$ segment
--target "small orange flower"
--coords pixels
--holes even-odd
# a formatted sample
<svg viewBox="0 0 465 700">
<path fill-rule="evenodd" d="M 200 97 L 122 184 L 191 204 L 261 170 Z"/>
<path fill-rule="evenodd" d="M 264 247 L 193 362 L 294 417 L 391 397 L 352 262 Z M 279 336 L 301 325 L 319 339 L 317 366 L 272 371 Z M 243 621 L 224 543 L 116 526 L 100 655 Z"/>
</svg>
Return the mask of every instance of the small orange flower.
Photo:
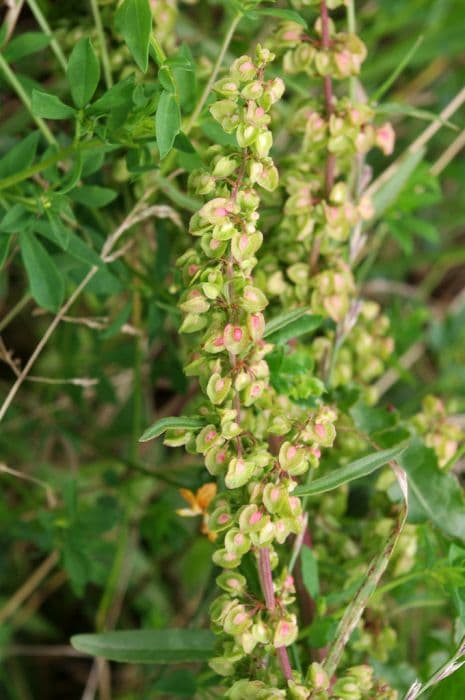
<svg viewBox="0 0 465 700">
<path fill-rule="evenodd" d="M 207 535 L 210 541 L 215 541 L 217 535 L 208 529 L 208 520 L 207 511 L 210 504 L 216 495 L 217 487 L 214 482 L 209 482 L 198 489 L 195 493 L 188 489 L 183 488 L 178 490 L 180 494 L 190 507 L 186 508 L 177 509 L 176 513 L 182 517 L 195 517 L 202 514 L 202 522 L 201 533 Z"/>
</svg>

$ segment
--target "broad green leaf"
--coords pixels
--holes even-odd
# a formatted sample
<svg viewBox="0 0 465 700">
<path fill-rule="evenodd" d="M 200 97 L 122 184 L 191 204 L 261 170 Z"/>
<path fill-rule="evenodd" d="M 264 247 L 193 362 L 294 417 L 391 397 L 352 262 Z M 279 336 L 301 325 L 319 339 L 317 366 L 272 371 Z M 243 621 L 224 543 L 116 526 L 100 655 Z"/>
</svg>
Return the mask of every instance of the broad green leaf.
<svg viewBox="0 0 465 700">
<path fill-rule="evenodd" d="M 272 334 L 284 328 L 294 321 L 301 318 L 302 316 L 310 314 L 308 308 L 299 308 L 284 312 L 267 321 L 264 333 L 264 337 L 268 337 Z"/>
<path fill-rule="evenodd" d="M 39 137 L 39 132 L 37 131 L 31 133 L 10 149 L 4 157 L 0 159 L 0 178 L 5 178 L 17 172 L 30 166 L 34 160 L 36 154 Z"/>
<path fill-rule="evenodd" d="M 114 85 L 107 91 L 89 107 L 88 112 L 91 114 L 103 115 L 112 110 L 123 107 L 130 109 L 134 106 L 132 99 L 134 88 L 134 76 L 130 76 Z"/>
<path fill-rule="evenodd" d="M 165 90 L 161 94 L 156 113 L 156 138 L 161 160 L 171 151 L 175 138 L 180 131 L 181 125 L 181 116 L 179 106 L 174 95 Z"/>
<path fill-rule="evenodd" d="M 281 344 L 286 342 L 291 339 L 300 337 L 315 330 L 321 325 L 323 318 L 318 315 L 306 314 L 291 321 L 286 325 L 273 332 L 269 333 L 269 326 L 265 331 L 265 336 L 270 343 L 277 344 Z"/>
<path fill-rule="evenodd" d="M 0 222 L 0 231 L 7 233 L 19 233 L 20 231 L 24 231 L 25 227 L 34 216 L 20 203 L 17 203 L 8 209 L 5 215 Z"/>
<path fill-rule="evenodd" d="M 52 120 L 59 120 L 71 118 L 75 115 L 75 110 L 70 106 L 61 101 L 57 96 L 37 90 L 33 90 L 31 104 L 32 111 L 36 116 Z"/>
<path fill-rule="evenodd" d="M 20 236 L 20 246 L 22 258 L 25 266 L 29 281 L 31 293 L 38 305 L 50 311 L 57 311 L 63 301 L 64 291 L 64 284 L 63 279 L 54 261 L 44 247 L 34 235 L 23 233 Z"/>
<path fill-rule="evenodd" d="M 116 631 L 99 634 L 79 634 L 71 638 L 71 644 L 77 650 L 91 655 L 105 658 L 109 660 L 130 663 L 140 663 L 161 664 L 195 662 L 209 659 L 214 651 L 215 636 L 208 630 L 175 629 L 153 630 L 143 630 Z"/>
<path fill-rule="evenodd" d="M 390 461 L 397 459 L 406 450 L 407 446 L 405 443 L 395 447 L 370 454 L 347 465 L 311 482 L 310 484 L 299 487 L 295 490 L 295 494 L 300 495 L 313 495 L 323 493 L 332 490 L 352 481 L 361 478 L 370 474 L 382 467 Z"/>
<path fill-rule="evenodd" d="M 408 478 L 410 498 L 409 511 L 409 521 L 415 523 L 430 521 L 445 534 L 465 541 L 465 500 L 463 491 L 453 473 L 445 473 L 439 469 L 434 451 L 417 439 L 413 441 L 398 461 L 405 470 Z"/>
<path fill-rule="evenodd" d="M 115 25 L 117 29 L 122 35 L 132 55 L 140 69 L 146 73 L 148 66 L 148 59 L 151 33 L 152 29 L 152 15 L 149 0 L 124 0 L 118 9 L 115 16 Z"/>
<path fill-rule="evenodd" d="M 387 208 L 393 204 L 414 171 L 423 158 L 426 150 L 424 148 L 417 151 L 408 153 L 406 157 L 401 161 L 395 170 L 391 178 L 385 183 L 373 194 L 372 199 L 377 219 L 384 213 Z"/>
<path fill-rule="evenodd" d="M 308 29 L 308 25 L 305 19 L 297 12 L 293 10 L 274 8 L 261 8 L 253 11 L 253 15 L 269 16 L 278 18 L 279 19 L 294 22 Z"/>
<path fill-rule="evenodd" d="M 316 598 L 319 593 L 319 580 L 318 563 L 313 551 L 310 547 L 304 545 L 301 550 L 300 557 L 303 582 L 308 592 L 312 598 Z"/>
<path fill-rule="evenodd" d="M 140 442 L 148 441 L 159 436 L 169 429 L 176 429 L 199 430 L 205 426 L 205 421 L 199 418 L 179 416 L 181 417 L 167 417 L 157 421 L 145 431 L 139 439 Z"/>
<path fill-rule="evenodd" d="M 51 38 L 45 34 L 40 32 L 24 32 L 11 40 L 2 50 L 5 60 L 9 63 L 17 61 L 27 56 L 37 52 L 49 45 Z"/>
<path fill-rule="evenodd" d="M 69 195 L 74 201 L 90 208 L 98 208 L 106 206 L 117 197 L 117 192 L 111 189 L 94 185 L 84 185 L 69 192 Z"/>
<path fill-rule="evenodd" d="M 67 72 L 67 76 L 73 101 L 77 108 L 83 108 L 89 103 L 93 96 L 97 87 L 100 77 L 100 65 L 89 38 L 81 38 L 73 49 L 69 58 Z"/>
</svg>

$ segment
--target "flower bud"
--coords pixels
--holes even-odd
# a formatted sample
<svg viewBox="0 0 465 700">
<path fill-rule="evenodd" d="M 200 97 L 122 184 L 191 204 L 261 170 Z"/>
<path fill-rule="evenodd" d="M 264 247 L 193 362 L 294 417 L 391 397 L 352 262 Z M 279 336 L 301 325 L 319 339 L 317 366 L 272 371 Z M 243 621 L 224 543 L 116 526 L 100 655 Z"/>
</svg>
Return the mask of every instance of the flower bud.
<svg viewBox="0 0 465 700">
<path fill-rule="evenodd" d="M 219 587 L 232 595 L 239 596 L 247 590 L 247 580 L 243 575 L 237 572 L 231 572 L 224 572 L 217 577 L 216 581 Z"/>
<path fill-rule="evenodd" d="M 228 456 L 226 448 L 220 446 L 209 449 L 205 456 L 205 465 L 210 474 L 214 475 L 218 475 L 224 473 L 226 466 L 226 461 Z"/>
<path fill-rule="evenodd" d="M 210 400 L 214 405 L 218 405 L 224 402 L 231 388 L 232 382 L 231 377 L 222 377 L 218 373 L 214 373 L 209 379 L 206 390 L 208 396 Z"/>
<path fill-rule="evenodd" d="M 245 55 L 235 60 L 232 65 L 230 71 L 231 76 L 241 82 L 247 82 L 252 80 L 256 77 L 257 69 L 252 60 L 249 56 Z"/>
<path fill-rule="evenodd" d="M 212 556 L 212 560 L 216 565 L 226 569 L 230 569 L 237 568 L 241 561 L 241 557 L 233 552 L 229 552 L 223 548 L 215 551 Z"/>
<path fill-rule="evenodd" d="M 243 486 L 250 481 L 253 475 L 255 468 L 254 462 L 240 458 L 233 458 L 229 463 L 227 472 L 225 476 L 225 484 L 227 488 L 234 489 Z"/>
<path fill-rule="evenodd" d="M 376 130 L 376 145 L 381 149 L 385 156 L 389 156 L 393 153 L 394 149 L 395 139 L 395 134 L 394 130 L 392 126 L 389 122 L 387 122 L 377 129 Z"/>
<path fill-rule="evenodd" d="M 247 331 L 248 330 L 240 326 L 228 323 L 224 330 L 224 347 L 230 352 L 236 355 L 244 351 L 250 343 L 250 339 Z"/>
<path fill-rule="evenodd" d="M 218 177 L 225 178 L 230 176 L 237 168 L 239 164 L 238 158 L 231 156 L 223 156 L 218 159 L 215 164 L 213 171 L 213 176 Z"/>
<path fill-rule="evenodd" d="M 255 141 L 259 135 L 259 131 L 258 127 L 248 124 L 243 123 L 238 126 L 236 133 L 237 142 L 241 148 L 247 148 L 251 146 Z"/>
<path fill-rule="evenodd" d="M 272 146 L 273 142 L 272 132 L 267 129 L 259 132 L 259 133 L 253 143 L 252 149 L 259 158 L 267 157 Z"/>
<path fill-rule="evenodd" d="M 276 627 L 273 639 L 273 644 L 275 648 L 290 646 L 297 638 L 298 629 L 295 615 L 290 615 L 280 619 Z"/>
<path fill-rule="evenodd" d="M 208 450 L 212 449 L 213 447 L 217 447 L 223 443 L 223 440 L 221 436 L 218 432 L 215 426 L 210 424 L 206 426 L 201 430 L 197 436 L 196 441 L 196 448 L 198 453 L 206 454 Z"/>
<path fill-rule="evenodd" d="M 313 662 L 310 666 L 308 670 L 306 678 L 311 688 L 317 690 L 325 690 L 329 688 L 330 682 L 328 677 L 325 671 L 321 665 L 317 662 Z"/>
<path fill-rule="evenodd" d="M 243 533 L 237 528 L 232 528 L 228 532 L 225 537 L 225 548 L 229 551 L 241 556 L 250 550 L 251 544 L 250 539 L 247 535 Z"/>
<path fill-rule="evenodd" d="M 250 259 L 261 246 L 263 241 L 263 236 L 261 232 L 256 232 L 251 234 L 241 233 L 235 233 L 232 238 L 231 243 L 231 251 L 234 258 L 239 262 Z"/>
<path fill-rule="evenodd" d="M 198 331 L 204 328 L 207 324 L 207 317 L 192 313 L 188 313 L 185 317 L 179 328 L 179 333 L 193 333 Z"/>
</svg>

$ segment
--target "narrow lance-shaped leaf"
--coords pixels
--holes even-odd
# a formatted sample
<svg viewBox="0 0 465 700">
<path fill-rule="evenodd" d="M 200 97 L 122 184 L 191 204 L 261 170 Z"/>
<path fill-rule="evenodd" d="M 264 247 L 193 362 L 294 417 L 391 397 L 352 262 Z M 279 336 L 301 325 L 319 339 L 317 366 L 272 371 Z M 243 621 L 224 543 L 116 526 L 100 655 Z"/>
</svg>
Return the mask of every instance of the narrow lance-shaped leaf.
<svg viewBox="0 0 465 700">
<path fill-rule="evenodd" d="M 295 490 L 295 494 L 300 495 L 313 495 L 323 493 L 332 490 L 352 481 L 363 477 L 369 475 L 389 462 L 398 458 L 408 446 L 404 443 L 392 448 L 376 452 L 354 461 L 349 464 L 326 475 L 306 485 L 299 487 Z"/>
<path fill-rule="evenodd" d="M 89 38 L 82 38 L 75 46 L 70 56 L 68 64 L 67 75 L 73 100 L 76 107 L 81 108 L 85 107 L 90 101 L 94 94 L 100 78 L 100 65 Z"/>
<path fill-rule="evenodd" d="M 173 146 L 175 138 L 180 131 L 181 125 L 181 117 L 179 105 L 174 94 L 165 90 L 161 94 L 156 113 L 156 138 L 161 160 L 169 153 Z"/>
<path fill-rule="evenodd" d="M 271 333 L 265 331 L 265 335 L 270 343 L 277 344 L 282 344 L 294 338 L 298 338 L 317 329 L 321 325 L 323 318 L 318 315 L 304 314 Z"/>
<path fill-rule="evenodd" d="M 290 324 L 299 319 L 309 314 L 309 310 L 306 308 L 300 308 L 282 313 L 267 321 L 265 330 L 264 337 L 268 338 L 274 333 L 285 328 Z"/>
<path fill-rule="evenodd" d="M 261 8 L 253 11 L 253 15 L 269 16 L 278 18 L 278 19 L 290 21 L 294 22 L 308 29 L 308 25 L 305 19 L 297 12 L 293 10 L 274 8 Z"/>
<path fill-rule="evenodd" d="M 199 418 L 193 417 L 187 417 L 182 416 L 178 417 L 169 417 L 163 418 L 157 421 L 146 430 L 139 439 L 140 442 L 145 442 L 160 436 L 169 429 L 199 430 L 205 426 L 205 421 Z"/>
<path fill-rule="evenodd" d="M 179 629 L 165 629 L 161 630 L 138 630 L 116 631 L 99 634 L 82 634 L 71 637 L 71 644 L 76 650 L 113 661 L 132 663 L 171 664 L 201 661 L 206 660 L 212 656 L 215 640 L 214 636 L 209 630 Z"/>
<path fill-rule="evenodd" d="M 149 0 L 125 0 L 118 9 L 115 16 L 115 25 L 117 29 L 122 35 L 134 59 L 141 70 L 146 73 L 148 66 L 148 59 L 150 42 L 150 38 L 152 27 L 152 15 Z"/>
<path fill-rule="evenodd" d="M 376 191 L 372 197 L 376 218 L 379 218 L 390 205 L 394 203 L 396 199 L 408 181 L 414 170 L 424 157 L 425 149 L 421 149 L 417 151 L 408 153 L 404 159 L 398 165 L 391 178 Z"/>
</svg>

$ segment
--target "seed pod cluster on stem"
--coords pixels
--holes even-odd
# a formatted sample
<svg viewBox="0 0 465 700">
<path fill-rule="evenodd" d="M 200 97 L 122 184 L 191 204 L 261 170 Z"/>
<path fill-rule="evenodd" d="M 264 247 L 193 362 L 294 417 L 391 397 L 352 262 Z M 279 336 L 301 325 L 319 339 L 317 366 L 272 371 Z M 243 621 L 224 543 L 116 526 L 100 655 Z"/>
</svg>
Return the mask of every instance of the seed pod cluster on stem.
<svg viewBox="0 0 465 700">
<path fill-rule="evenodd" d="M 186 335 L 187 376 L 197 377 L 203 395 L 197 410 L 206 422 L 201 431 L 173 430 L 166 435 L 166 445 L 185 445 L 188 452 L 203 454 L 207 471 L 218 481 L 218 492 L 211 503 L 203 525 L 218 544 L 212 561 L 223 570 L 216 580 L 222 593 L 210 607 L 211 623 L 220 640 L 219 652 L 209 664 L 223 678 L 229 698 L 370 698 L 395 698 L 389 689 L 377 683 L 369 666 L 352 667 L 337 679 L 327 677 L 323 667 L 315 662 L 302 672 L 292 668 L 289 649 L 298 637 L 294 579 L 286 565 L 289 557 L 284 546 L 291 536 L 302 537 L 306 523 L 300 498 L 293 494 L 301 478 L 319 465 L 322 449 L 334 445 L 337 411 L 317 396 L 304 408 L 272 384 L 267 359 L 274 346 L 265 339 L 265 310 L 271 299 L 273 308 L 304 306 L 340 325 L 330 335 L 321 337 L 319 344 L 330 343 L 330 350 L 352 330 L 361 312 L 354 304 L 355 286 L 350 266 L 349 239 L 354 229 L 373 214 L 370 201 L 348 182 L 354 161 L 376 143 L 389 153 L 393 145 L 389 126 L 374 128 L 370 109 L 345 97 L 335 100 L 332 81 L 356 75 L 366 52 L 361 41 L 353 35 L 336 34 L 323 1 L 312 40 L 299 25 L 285 23 L 267 47 L 257 45 L 254 56 L 242 55 L 214 86 L 216 98 L 208 110 L 226 134 L 234 134 L 237 145 L 210 147 L 206 166 L 192 172 L 188 181 L 192 192 L 207 199 L 190 221 L 190 232 L 197 242 L 178 261 L 184 289 L 179 305 L 184 317 L 179 331 Z M 279 225 L 266 242 L 260 227 L 260 198 L 279 187 L 278 171 L 270 153 L 273 142 L 270 111 L 285 93 L 283 79 L 267 77 L 267 66 L 276 58 L 273 51 L 285 49 L 284 66 L 289 73 L 304 72 L 323 81 L 323 100 L 310 99 L 292 119 L 296 134 L 303 134 L 301 149 L 285 163 L 285 205 Z M 309 350 L 319 360 L 328 353 L 317 344 Z M 370 320 L 379 310 L 366 305 L 363 312 Z M 343 381 L 344 372 L 334 360 L 331 369 Z M 249 574 L 253 566 L 256 570 L 257 586 Z M 390 137 L 389 145 L 382 138 L 384 131 Z M 367 372 L 368 381 L 377 371 Z"/>
</svg>

